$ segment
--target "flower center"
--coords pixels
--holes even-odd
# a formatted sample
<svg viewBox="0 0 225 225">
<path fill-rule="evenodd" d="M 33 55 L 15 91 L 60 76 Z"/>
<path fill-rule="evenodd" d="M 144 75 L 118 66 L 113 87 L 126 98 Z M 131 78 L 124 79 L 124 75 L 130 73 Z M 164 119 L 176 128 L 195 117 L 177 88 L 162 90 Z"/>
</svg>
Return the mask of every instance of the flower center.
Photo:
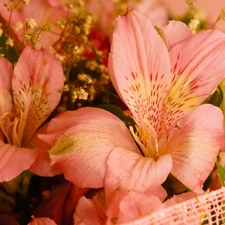
<svg viewBox="0 0 225 225">
<path fill-rule="evenodd" d="M 157 134 L 152 126 L 151 125 L 149 126 L 145 126 L 142 132 L 138 126 L 136 126 L 136 133 L 131 125 L 129 128 L 131 133 L 137 143 L 141 149 L 144 156 L 154 158 L 156 162 L 158 160 L 160 156 L 159 154 L 159 150 L 158 139 Z"/>
</svg>

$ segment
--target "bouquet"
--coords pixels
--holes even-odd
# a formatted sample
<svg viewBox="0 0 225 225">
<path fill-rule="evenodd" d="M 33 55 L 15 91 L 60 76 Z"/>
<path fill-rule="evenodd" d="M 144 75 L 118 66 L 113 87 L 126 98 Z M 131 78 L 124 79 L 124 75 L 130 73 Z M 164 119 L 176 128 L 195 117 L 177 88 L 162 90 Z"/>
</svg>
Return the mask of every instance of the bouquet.
<svg viewBox="0 0 225 225">
<path fill-rule="evenodd" d="M 65 225 L 82 224 L 86 225 L 123 224 L 225 224 L 225 189 L 224 120 L 225 104 L 224 100 L 225 84 L 225 3 L 221 0 L 212 1 L 190 0 L 160 0 L 117 0 L 0 0 L 0 176 L 0 225 Z"/>
</svg>

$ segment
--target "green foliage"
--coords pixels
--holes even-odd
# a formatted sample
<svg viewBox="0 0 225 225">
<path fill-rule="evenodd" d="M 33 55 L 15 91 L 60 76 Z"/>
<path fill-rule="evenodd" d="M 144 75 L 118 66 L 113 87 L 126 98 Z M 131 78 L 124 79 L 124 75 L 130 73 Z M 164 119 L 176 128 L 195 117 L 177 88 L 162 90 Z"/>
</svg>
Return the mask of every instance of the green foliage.
<svg viewBox="0 0 225 225">
<path fill-rule="evenodd" d="M 208 97 L 204 103 L 208 103 L 213 105 L 216 106 L 220 107 L 223 101 L 223 92 L 220 86 L 218 86 L 216 90 L 212 93 L 212 95 Z"/>
<path fill-rule="evenodd" d="M 225 169 L 222 165 L 217 162 L 216 161 L 216 165 L 217 167 L 220 180 L 222 186 L 225 186 Z"/>
<path fill-rule="evenodd" d="M 18 61 L 18 56 L 14 48 L 10 46 L 6 45 L 7 36 L 3 33 L 1 37 L 0 38 L 0 54 L 3 55 L 4 55 L 4 57 L 8 59 L 11 63 L 14 63 Z"/>
</svg>

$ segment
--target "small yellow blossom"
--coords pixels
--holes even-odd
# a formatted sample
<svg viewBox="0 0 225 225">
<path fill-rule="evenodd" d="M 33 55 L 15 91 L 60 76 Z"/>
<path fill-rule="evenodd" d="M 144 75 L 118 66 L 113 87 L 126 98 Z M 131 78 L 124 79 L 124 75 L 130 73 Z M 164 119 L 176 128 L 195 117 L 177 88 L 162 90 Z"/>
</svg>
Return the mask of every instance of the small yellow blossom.
<svg viewBox="0 0 225 225">
<path fill-rule="evenodd" d="M 85 4 L 83 0 L 79 0 L 77 3 L 79 7 L 85 6 L 83 5 Z"/>
<path fill-rule="evenodd" d="M 64 92 L 68 92 L 69 90 L 70 89 L 68 84 L 65 84 L 63 88 L 63 89 Z"/>
<path fill-rule="evenodd" d="M 94 60 L 90 60 L 92 61 L 88 61 L 86 64 L 86 67 L 92 71 L 96 70 L 96 69 L 98 65 L 98 63 Z"/>
<path fill-rule="evenodd" d="M 75 46 L 73 49 L 73 54 L 76 55 L 80 55 L 81 53 L 81 51 L 78 46 Z"/>
<path fill-rule="evenodd" d="M 66 20 L 65 19 L 61 19 L 57 21 L 56 24 L 56 25 L 62 29 L 64 29 L 66 25 Z"/>
<path fill-rule="evenodd" d="M 78 93 L 78 99 L 83 100 L 87 100 L 88 98 L 88 92 L 87 92 L 82 88 L 81 87 Z"/>
<path fill-rule="evenodd" d="M 81 31 L 81 28 L 79 26 L 75 26 L 74 29 L 78 35 Z"/>
<path fill-rule="evenodd" d="M 74 6 L 72 3 L 70 4 L 68 4 L 68 8 L 72 9 Z"/>
<path fill-rule="evenodd" d="M 60 61 L 61 63 L 65 62 L 66 57 L 57 53 L 55 55 L 56 59 Z"/>
<path fill-rule="evenodd" d="M 8 39 L 6 41 L 6 45 L 8 45 L 12 47 L 14 46 L 14 42 L 12 38 L 8 37 Z"/>
<path fill-rule="evenodd" d="M 196 33 L 197 30 L 200 23 L 201 22 L 197 19 L 192 19 L 189 23 L 188 25 L 189 27 L 193 32 L 194 33 Z"/>
<path fill-rule="evenodd" d="M 93 19 L 91 15 L 88 15 L 86 18 L 86 23 L 90 25 L 91 24 L 92 24 Z"/>
<path fill-rule="evenodd" d="M 34 18 L 26 18 L 26 25 L 27 27 L 32 29 L 37 26 L 37 24 Z"/>
<path fill-rule="evenodd" d="M 81 81 L 85 82 L 89 84 L 92 83 L 92 80 L 90 76 L 84 73 L 80 73 L 82 74 L 78 74 L 78 79 Z"/>
<path fill-rule="evenodd" d="M 75 102 L 77 99 L 82 100 L 87 100 L 88 98 L 89 93 L 84 89 L 81 87 L 77 88 L 76 90 L 72 91 L 71 95 L 72 101 L 73 102 Z"/>
<path fill-rule="evenodd" d="M 21 21 L 16 22 L 13 26 L 14 30 L 17 31 L 21 30 L 23 27 L 23 25 Z"/>
</svg>

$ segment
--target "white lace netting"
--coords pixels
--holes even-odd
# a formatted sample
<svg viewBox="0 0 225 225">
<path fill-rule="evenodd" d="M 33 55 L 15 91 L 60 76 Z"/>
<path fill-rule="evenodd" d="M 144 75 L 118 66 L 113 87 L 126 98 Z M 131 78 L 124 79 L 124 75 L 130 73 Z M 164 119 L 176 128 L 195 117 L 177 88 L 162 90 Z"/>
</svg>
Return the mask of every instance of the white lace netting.
<svg viewBox="0 0 225 225">
<path fill-rule="evenodd" d="M 206 225 L 221 225 L 225 224 L 225 189 L 223 186 L 222 188 L 191 199 L 185 201 L 166 208 L 160 210 L 148 216 L 130 223 L 126 223 L 126 225 L 187 225 L 201 225 L 199 224 Z"/>
</svg>

